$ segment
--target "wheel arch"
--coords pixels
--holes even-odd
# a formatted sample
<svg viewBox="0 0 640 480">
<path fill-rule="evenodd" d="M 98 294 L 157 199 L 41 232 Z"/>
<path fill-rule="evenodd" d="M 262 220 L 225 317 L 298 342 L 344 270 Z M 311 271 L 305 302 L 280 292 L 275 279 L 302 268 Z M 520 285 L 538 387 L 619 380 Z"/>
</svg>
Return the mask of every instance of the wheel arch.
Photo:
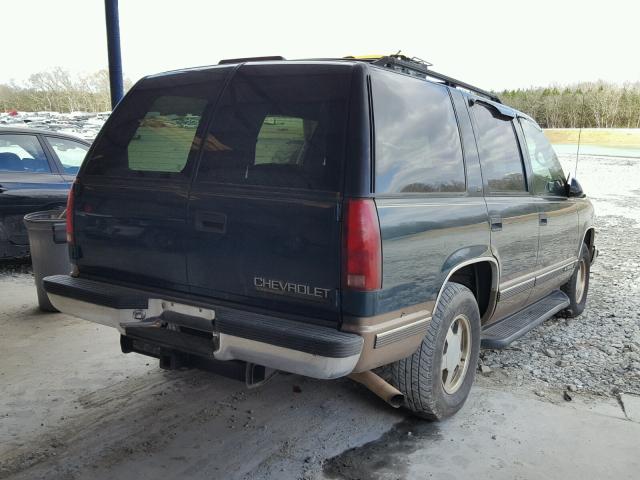
<svg viewBox="0 0 640 480">
<path fill-rule="evenodd" d="M 496 306 L 500 271 L 498 262 L 493 256 L 483 256 L 460 262 L 450 269 L 439 289 L 434 306 L 433 311 L 435 313 L 441 300 L 442 293 L 447 283 L 451 281 L 462 284 L 469 288 L 476 298 L 480 310 L 481 322 L 484 323 L 490 318 L 494 311 Z M 489 282 L 486 281 L 489 276 Z"/>
<path fill-rule="evenodd" d="M 589 226 L 585 231 L 582 242 L 580 246 L 581 249 L 584 243 L 588 249 L 590 257 L 590 261 L 593 262 L 597 254 L 595 247 L 595 229 L 593 226 Z M 580 252 L 577 253 L 580 255 Z"/>
<path fill-rule="evenodd" d="M 585 230 L 582 243 L 586 243 L 587 245 L 590 249 L 594 246 L 595 236 L 595 228 L 591 226 Z"/>
</svg>

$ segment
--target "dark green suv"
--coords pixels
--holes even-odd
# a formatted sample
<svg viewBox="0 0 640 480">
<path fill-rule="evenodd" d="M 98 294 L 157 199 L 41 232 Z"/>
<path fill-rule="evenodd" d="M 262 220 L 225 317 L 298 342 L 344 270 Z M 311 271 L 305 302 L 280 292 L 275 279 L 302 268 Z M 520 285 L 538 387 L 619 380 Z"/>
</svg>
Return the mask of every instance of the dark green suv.
<svg viewBox="0 0 640 480">
<path fill-rule="evenodd" d="M 462 407 L 473 382 L 480 347 L 501 348 L 557 312 L 579 315 L 586 305 L 590 264 L 595 255 L 592 207 L 575 180 L 568 182 L 553 151 L 537 124 L 529 117 L 506 106 L 490 93 L 436 72 L 402 56 L 363 60 L 349 59 L 326 60 L 240 59 L 215 66 L 152 75 L 140 81 L 117 107 L 90 150 L 69 197 L 68 235 L 74 273 L 45 279 L 45 287 L 53 304 L 61 311 L 119 329 L 122 350 L 158 357 L 163 367 L 197 366 L 259 384 L 275 369 L 326 379 L 351 375 L 395 406 L 403 405 L 421 416 L 442 419 Z M 386 365 L 384 379 L 373 372 Z"/>
</svg>

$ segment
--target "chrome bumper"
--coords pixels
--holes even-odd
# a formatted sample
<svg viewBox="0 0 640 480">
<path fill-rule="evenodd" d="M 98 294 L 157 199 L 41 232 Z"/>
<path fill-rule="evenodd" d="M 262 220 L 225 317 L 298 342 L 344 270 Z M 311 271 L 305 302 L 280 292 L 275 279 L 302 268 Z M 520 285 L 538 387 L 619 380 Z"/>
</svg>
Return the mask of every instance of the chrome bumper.
<svg viewBox="0 0 640 480">
<path fill-rule="evenodd" d="M 45 284 L 51 303 L 61 312 L 117 329 L 124 336 L 135 335 L 143 340 L 152 342 L 162 333 L 163 346 L 191 353 L 197 348 L 198 354 L 219 360 L 239 360 L 293 373 L 320 379 L 332 379 L 348 375 L 353 371 L 362 353 L 363 339 L 357 335 L 326 327 L 216 306 L 209 308 L 189 305 L 156 298 L 145 298 L 147 308 L 116 308 L 112 305 L 141 307 L 145 302 L 118 303 L 104 298 L 104 290 L 93 301 L 86 280 L 73 287 L 73 280 L 60 278 L 60 284 L 56 286 L 56 277 L 47 277 Z M 176 333 L 172 344 L 172 331 L 159 328 L 160 323 L 172 323 L 174 318 L 188 320 L 188 326 L 198 325 L 201 330 L 211 332 L 210 351 L 207 342 L 202 349 L 203 337 L 194 337 L 194 350 L 190 351 L 188 335 Z M 145 331 L 149 333 L 150 340 L 144 340 Z"/>
</svg>

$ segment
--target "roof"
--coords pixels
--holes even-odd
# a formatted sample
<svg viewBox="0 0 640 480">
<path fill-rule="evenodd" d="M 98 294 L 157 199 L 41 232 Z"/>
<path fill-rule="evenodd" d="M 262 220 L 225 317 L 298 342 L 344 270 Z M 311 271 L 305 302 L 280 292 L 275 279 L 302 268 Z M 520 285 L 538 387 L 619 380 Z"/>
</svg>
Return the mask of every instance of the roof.
<svg viewBox="0 0 640 480">
<path fill-rule="evenodd" d="M 446 85 L 460 90 L 466 95 L 476 98 L 480 101 L 492 106 L 502 114 L 511 117 L 522 116 L 533 120 L 522 112 L 503 104 L 498 96 L 492 92 L 483 89 L 441 73 L 434 71 L 430 68 L 433 64 L 417 58 L 411 58 L 398 54 L 393 55 L 375 55 L 353 56 L 338 58 L 287 59 L 278 56 L 237 58 L 221 60 L 217 65 L 212 65 L 187 68 L 164 72 L 144 77 L 152 78 L 189 72 L 231 67 L 241 64 L 280 64 L 284 63 L 293 64 L 363 64 L 405 75 L 423 79 L 428 82 Z"/>
<path fill-rule="evenodd" d="M 332 63 L 336 64 L 355 63 L 364 63 L 399 73 L 417 77 L 427 81 L 444 84 L 450 87 L 463 89 L 486 98 L 496 103 L 501 103 L 499 97 L 493 93 L 447 75 L 431 70 L 432 64 L 416 57 L 409 57 L 399 54 L 389 55 L 374 55 L 352 56 L 337 58 L 296 59 L 288 60 L 280 56 L 250 57 L 242 58 L 223 59 L 216 65 L 182 69 L 151 75 L 147 78 L 160 77 L 166 75 L 183 73 L 193 71 L 232 66 L 247 63 L 260 63 L 264 64 L 283 63 Z"/>
<path fill-rule="evenodd" d="M 52 130 L 45 130 L 26 127 L 11 127 L 0 125 L 0 133 L 32 134 L 46 135 L 66 138 L 83 143 L 89 146 L 92 143 L 83 138 L 78 136 L 62 133 L 57 132 Z"/>
<path fill-rule="evenodd" d="M 230 69 L 241 64 L 261 64 L 268 65 L 291 64 L 327 64 L 340 65 L 362 63 L 362 61 L 346 58 L 347 59 L 333 58 L 301 59 L 294 59 L 290 60 L 284 59 L 278 59 L 267 57 L 257 57 L 254 59 L 250 58 L 242 59 L 237 59 L 221 60 L 218 64 L 189 67 L 166 71 L 147 75 L 142 78 L 155 78 L 193 72 L 198 72 L 217 69 Z"/>
</svg>

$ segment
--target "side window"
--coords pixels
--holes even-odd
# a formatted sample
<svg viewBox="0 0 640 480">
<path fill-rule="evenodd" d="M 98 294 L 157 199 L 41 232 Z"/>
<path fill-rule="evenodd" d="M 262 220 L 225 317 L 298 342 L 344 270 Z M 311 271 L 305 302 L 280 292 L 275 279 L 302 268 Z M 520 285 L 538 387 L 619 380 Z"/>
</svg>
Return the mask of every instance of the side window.
<svg viewBox="0 0 640 480">
<path fill-rule="evenodd" d="M 539 127 L 534 123 L 527 119 L 521 118 L 520 122 L 522 126 L 531 163 L 533 175 L 532 183 L 534 193 L 542 195 L 554 195 L 565 196 L 565 175 L 555 152 Z"/>
<path fill-rule="evenodd" d="M 80 167 L 89 148 L 84 144 L 71 140 L 60 138 L 46 136 L 47 140 L 49 144 L 55 152 L 63 167 L 64 173 L 72 175 L 76 175 Z"/>
<path fill-rule="evenodd" d="M 511 118 L 502 115 L 494 109 L 480 102 L 476 102 L 472 109 L 478 130 L 478 142 L 483 178 L 487 181 L 490 193 L 515 193 L 527 191 L 521 154 Z"/>
<path fill-rule="evenodd" d="M 448 91 L 441 86 L 389 72 L 372 71 L 372 86 L 375 132 L 376 193 L 442 192 L 464 192 L 466 187 L 462 148 L 456 119 Z"/>
<path fill-rule="evenodd" d="M 37 137 L 33 135 L 0 134 L 0 172 L 19 172 L 42 173 L 51 173 L 50 165 Z"/>
</svg>

